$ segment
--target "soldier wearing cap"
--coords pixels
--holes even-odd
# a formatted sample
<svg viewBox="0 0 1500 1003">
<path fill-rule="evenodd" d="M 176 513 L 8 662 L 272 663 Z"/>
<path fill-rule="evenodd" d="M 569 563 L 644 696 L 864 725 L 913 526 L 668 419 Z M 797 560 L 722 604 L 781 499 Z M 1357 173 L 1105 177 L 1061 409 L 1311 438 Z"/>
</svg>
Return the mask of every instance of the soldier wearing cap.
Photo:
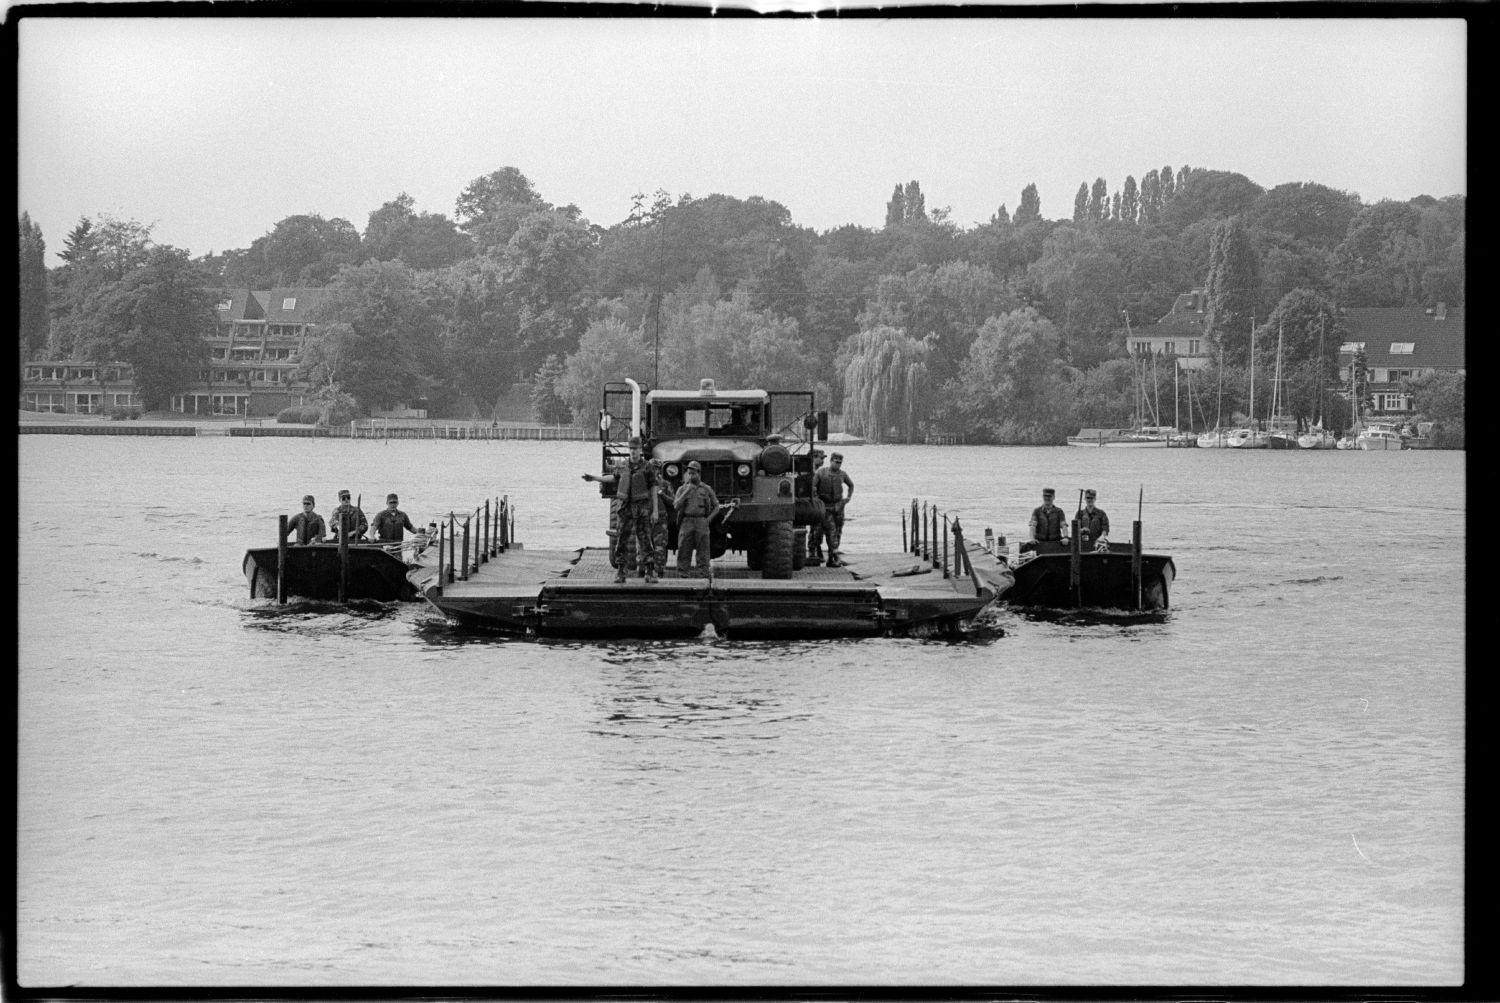
<svg viewBox="0 0 1500 1003">
<path fill-rule="evenodd" d="M 315 499 L 310 493 L 302 498 L 302 510 L 291 517 L 288 521 L 288 533 L 297 532 L 296 544 L 301 545 L 323 543 L 326 532 L 324 518 L 314 511 Z"/>
<path fill-rule="evenodd" d="M 701 482 L 701 464 L 696 460 L 688 462 L 685 482 L 676 493 L 672 503 L 678 515 L 678 551 L 677 564 L 679 577 L 710 577 L 710 537 L 709 518 L 720 505 L 713 488 Z M 696 553 L 696 573 L 693 567 Z"/>
<path fill-rule="evenodd" d="M 603 475 L 583 474 L 583 480 L 617 484 L 616 497 L 618 502 L 619 526 L 615 544 L 614 562 L 617 570 L 615 583 L 624 584 L 628 562 L 627 541 L 633 537 L 636 555 L 644 555 L 647 584 L 656 584 L 655 549 L 651 530 L 660 517 L 656 472 L 652 464 L 643 458 L 641 438 L 633 437 L 629 440 L 630 456 L 627 461 L 616 463 L 612 472 Z"/>
<path fill-rule="evenodd" d="M 338 540 L 339 527 L 347 525 L 348 542 L 356 542 L 364 536 L 368 528 L 368 522 L 361 508 L 350 502 L 350 492 L 346 489 L 341 489 L 338 493 L 340 504 L 331 514 L 330 520 L 333 530 L 334 542 Z"/>
<path fill-rule="evenodd" d="M 1084 542 L 1093 541 L 1097 550 L 1108 550 L 1108 537 L 1110 526 L 1108 516 L 1103 510 L 1096 507 L 1096 491 L 1091 488 L 1084 491 L 1084 508 L 1079 515 L 1080 529 L 1085 535 Z"/>
<path fill-rule="evenodd" d="M 407 515 L 398 508 L 398 497 L 395 492 L 387 495 L 387 507 L 376 515 L 373 521 L 372 528 L 380 542 L 399 542 L 403 539 L 404 531 L 419 532 Z"/>
<path fill-rule="evenodd" d="M 1055 490 L 1049 487 L 1043 489 L 1043 504 L 1032 511 L 1029 523 L 1029 530 L 1032 542 L 1060 542 L 1062 538 L 1062 529 L 1065 521 L 1063 511 L 1054 504 Z"/>
<path fill-rule="evenodd" d="M 807 563 L 815 565 L 823 562 L 823 542 L 824 536 L 823 525 L 826 512 L 824 505 L 814 492 L 810 500 L 815 521 L 808 527 L 808 540 Z M 820 449 L 814 449 L 810 452 L 814 480 L 823 465 L 825 453 Z"/>
<path fill-rule="evenodd" d="M 828 552 L 827 567 L 839 567 L 840 563 L 838 556 L 844 522 L 844 507 L 854 494 L 854 484 L 848 474 L 842 470 L 843 454 L 835 452 L 830 455 L 828 467 L 815 472 L 813 482 L 815 496 L 823 503 L 825 510 L 822 529 L 827 540 Z M 844 492 L 845 485 L 849 488 L 847 497 Z"/>
</svg>

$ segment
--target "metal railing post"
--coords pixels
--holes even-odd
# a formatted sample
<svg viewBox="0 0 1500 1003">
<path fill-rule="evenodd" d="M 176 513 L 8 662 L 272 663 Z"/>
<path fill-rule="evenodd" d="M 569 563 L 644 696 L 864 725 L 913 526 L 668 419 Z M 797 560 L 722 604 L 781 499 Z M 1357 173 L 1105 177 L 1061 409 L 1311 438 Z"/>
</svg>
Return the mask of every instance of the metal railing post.
<svg viewBox="0 0 1500 1003">
<path fill-rule="evenodd" d="M 1143 586 L 1142 551 L 1142 537 L 1141 522 L 1137 519 L 1133 524 L 1131 567 L 1133 608 L 1137 610 L 1141 609 L 1143 600 L 1142 591 Z"/>
<path fill-rule="evenodd" d="M 286 601 L 285 578 L 285 573 L 287 553 L 288 516 L 283 514 L 279 517 L 278 560 L 276 587 L 276 597 L 278 604 L 284 605 Z M 254 598 L 254 584 L 252 580 L 252 598 Z"/>
<path fill-rule="evenodd" d="M 463 562 L 461 574 L 460 573 L 461 580 L 467 581 L 469 574 L 469 547 L 470 537 L 469 533 L 470 525 L 470 519 L 467 515 L 462 527 L 463 537 Z"/>
<path fill-rule="evenodd" d="M 1078 520 L 1074 519 L 1071 523 L 1070 546 L 1070 563 L 1069 567 L 1070 581 L 1070 592 L 1074 608 L 1081 607 L 1081 529 Z"/>
<path fill-rule="evenodd" d="M 945 579 L 950 577 L 949 564 L 949 540 L 948 535 L 950 531 L 948 516 L 944 513 L 943 518 L 944 531 L 942 537 L 942 562 L 943 576 Z"/>
<path fill-rule="evenodd" d="M 341 510 L 339 517 L 338 554 L 339 562 L 339 567 L 337 593 L 337 599 L 340 604 L 346 602 L 349 558 L 347 526 L 351 513 Z"/>
<path fill-rule="evenodd" d="M 437 584 L 438 594 L 441 596 L 445 579 L 444 576 L 445 569 L 444 552 L 444 527 L 439 524 L 439 535 L 436 543 L 437 549 L 438 563 Z"/>
<path fill-rule="evenodd" d="M 455 565 L 456 516 L 451 511 L 448 529 L 448 583 L 454 581 L 456 576 Z"/>
<path fill-rule="evenodd" d="M 491 521 L 490 500 L 486 497 L 484 509 L 483 540 L 483 561 L 488 562 L 491 552 Z"/>
</svg>

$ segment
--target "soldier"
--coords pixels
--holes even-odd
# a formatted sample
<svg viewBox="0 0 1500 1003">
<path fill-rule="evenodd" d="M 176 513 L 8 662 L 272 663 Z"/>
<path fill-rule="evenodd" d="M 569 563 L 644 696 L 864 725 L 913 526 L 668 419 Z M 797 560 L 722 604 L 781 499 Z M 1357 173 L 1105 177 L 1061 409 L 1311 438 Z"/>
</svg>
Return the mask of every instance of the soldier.
<svg viewBox="0 0 1500 1003">
<path fill-rule="evenodd" d="M 822 547 L 824 535 L 823 524 L 826 510 L 822 502 L 814 492 L 811 502 L 814 512 L 814 521 L 808 528 L 808 544 L 807 563 L 814 566 L 823 563 L 823 552 Z M 824 454 L 823 450 L 813 449 L 810 454 L 812 461 L 814 483 L 823 464 Z"/>
<path fill-rule="evenodd" d="M 1095 550 L 1108 551 L 1109 547 L 1108 536 L 1110 529 L 1109 519 L 1105 511 L 1095 507 L 1096 491 L 1091 488 L 1084 491 L 1085 506 L 1079 518 L 1081 532 L 1088 535 L 1083 539 L 1095 542 Z"/>
<path fill-rule="evenodd" d="M 387 495 L 387 507 L 376 515 L 373 521 L 372 528 L 380 542 L 401 542 L 405 531 L 419 532 L 407 515 L 398 509 L 398 496 L 394 493 Z"/>
<path fill-rule="evenodd" d="M 841 542 L 845 506 L 854 494 L 854 484 L 848 474 L 842 470 L 843 454 L 835 452 L 830 455 L 828 467 L 814 474 L 814 492 L 824 505 L 823 532 L 827 539 L 828 554 L 827 567 L 838 567 L 841 563 L 838 556 Z M 843 492 L 846 485 L 849 489 L 847 497 Z"/>
<path fill-rule="evenodd" d="M 619 504 L 619 529 L 615 543 L 616 584 L 624 584 L 628 564 L 627 539 L 633 538 L 637 554 L 645 554 L 646 584 L 657 583 L 652 531 L 660 516 L 656 474 L 651 464 L 642 457 L 642 441 L 636 436 L 629 440 L 630 456 L 627 461 L 615 464 L 614 471 L 605 475 L 583 474 L 583 480 L 618 484 L 616 494 Z"/>
<path fill-rule="evenodd" d="M 309 494 L 302 499 L 302 510 L 291 517 L 288 522 L 288 533 L 297 532 L 297 545 L 323 543 L 326 531 L 323 517 L 314 511 L 315 501 L 313 496 Z"/>
<path fill-rule="evenodd" d="M 710 577 L 710 540 L 709 517 L 720 505 L 714 490 L 701 482 L 701 464 L 695 460 L 688 463 L 685 483 L 677 491 L 673 503 L 679 517 L 678 527 L 679 540 L 677 563 L 679 577 Z M 692 566 L 695 553 L 697 570 L 695 575 Z"/>
<path fill-rule="evenodd" d="M 368 528 L 366 517 L 360 508 L 350 502 L 350 492 L 346 489 L 342 489 L 337 493 L 341 504 L 331 513 L 330 520 L 334 542 L 338 542 L 338 533 L 345 522 L 341 522 L 347 515 L 348 541 L 352 543 L 362 539 Z"/>
<path fill-rule="evenodd" d="M 1031 515 L 1028 527 L 1032 542 L 1060 542 L 1062 538 L 1062 529 L 1064 522 L 1064 514 L 1061 509 L 1054 505 L 1055 490 L 1049 487 L 1043 489 L 1043 504 L 1035 509 Z"/>
</svg>

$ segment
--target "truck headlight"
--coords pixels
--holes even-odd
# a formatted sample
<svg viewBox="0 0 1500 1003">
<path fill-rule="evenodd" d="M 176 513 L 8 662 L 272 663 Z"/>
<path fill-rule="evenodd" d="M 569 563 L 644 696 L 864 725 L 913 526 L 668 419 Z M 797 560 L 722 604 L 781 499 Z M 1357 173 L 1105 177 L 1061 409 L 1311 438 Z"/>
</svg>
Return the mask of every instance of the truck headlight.
<svg viewBox="0 0 1500 1003">
<path fill-rule="evenodd" d="M 677 464 L 671 464 L 666 467 L 665 472 L 667 476 L 674 479 L 678 477 L 680 471 Z"/>
<path fill-rule="evenodd" d="M 750 465 L 741 463 L 736 469 L 738 476 L 742 478 L 750 476 L 751 470 Z"/>
</svg>

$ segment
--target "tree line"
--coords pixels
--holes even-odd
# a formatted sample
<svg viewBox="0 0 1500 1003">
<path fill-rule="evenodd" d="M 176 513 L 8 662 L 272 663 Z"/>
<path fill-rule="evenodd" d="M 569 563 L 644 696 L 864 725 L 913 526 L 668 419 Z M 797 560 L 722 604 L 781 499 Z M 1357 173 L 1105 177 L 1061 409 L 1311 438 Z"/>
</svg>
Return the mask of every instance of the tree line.
<svg viewBox="0 0 1500 1003">
<path fill-rule="evenodd" d="M 1193 394 L 1210 384 L 1217 417 L 1247 411 L 1252 340 L 1257 374 L 1255 414 L 1266 415 L 1278 337 L 1284 410 L 1305 420 L 1324 417 L 1346 307 L 1462 304 L 1464 292 L 1464 196 L 1364 203 L 1354 194 L 1307 181 L 1264 188 L 1237 172 L 1169 166 L 1126 178 L 1115 192 L 1102 178 L 1080 185 L 1070 219 L 1046 220 L 1035 184 L 1025 186 L 1013 214 L 1003 203 L 989 220 L 962 227 L 945 207 L 930 208 L 918 180 L 895 183 L 880 229 L 847 224 L 821 233 L 795 224 L 783 204 L 759 196 L 636 194 L 629 217 L 606 228 L 586 220 L 575 205 L 554 205 L 514 166 L 476 178 L 456 197 L 453 216 L 419 210 L 404 192 L 370 212 L 362 231 L 347 220 L 303 213 L 279 221 L 248 247 L 197 256 L 152 241 L 150 227 L 133 220 L 83 218 L 63 239 L 62 264 L 46 269 L 44 237 L 24 212 L 20 218 L 22 356 L 126 361 L 134 365 L 148 406 L 160 407 L 202 365 L 215 302 L 224 288 L 323 287 L 314 342 L 301 358 L 301 371 L 324 401 L 358 412 L 423 397 L 435 415 L 488 416 L 502 397 L 524 391 L 538 420 L 589 423 L 603 383 L 629 376 L 651 386 L 693 386 L 706 375 L 722 385 L 811 390 L 855 432 L 885 442 L 956 433 L 969 441 L 1052 444 L 1080 425 L 1127 425 L 1144 397 L 1159 397 L 1173 366 L 1148 367 L 1125 352 L 1126 332 L 1162 318 L 1180 292 L 1205 287 L 1213 366 L 1194 375 Z"/>
</svg>

